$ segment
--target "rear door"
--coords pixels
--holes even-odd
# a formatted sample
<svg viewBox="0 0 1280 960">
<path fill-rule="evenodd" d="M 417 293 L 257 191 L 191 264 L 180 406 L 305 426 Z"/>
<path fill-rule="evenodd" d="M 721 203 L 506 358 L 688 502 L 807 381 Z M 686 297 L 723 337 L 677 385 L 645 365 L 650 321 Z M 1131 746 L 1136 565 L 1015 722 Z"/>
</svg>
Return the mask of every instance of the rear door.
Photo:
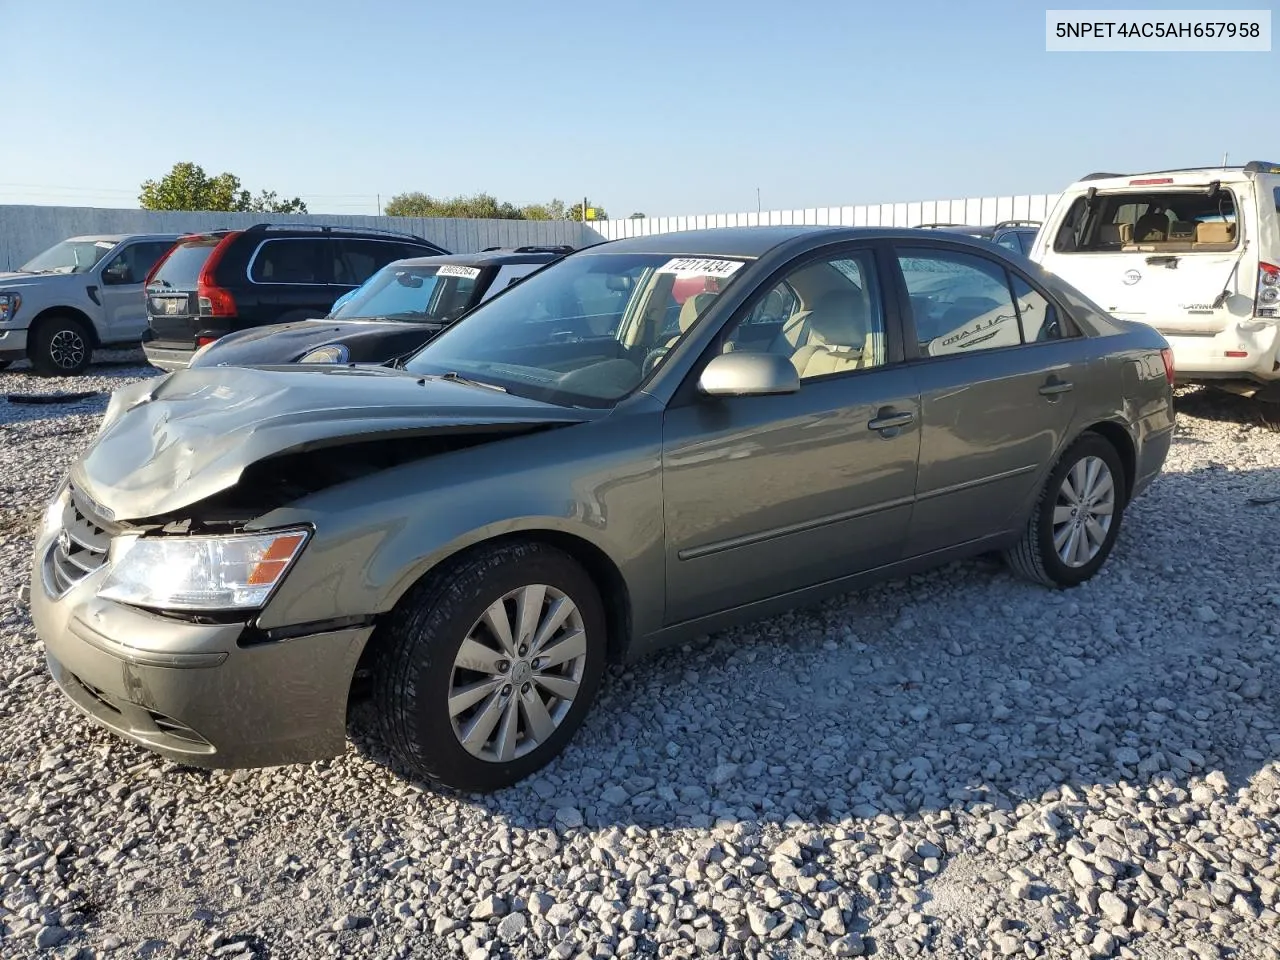
<svg viewBox="0 0 1280 960">
<path fill-rule="evenodd" d="M 333 281 L 334 264 L 341 252 L 339 241 L 329 238 L 309 237 L 277 237 L 264 240 L 252 254 L 248 266 L 248 278 L 257 293 L 258 315 L 253 318 L 256 324 L 265 324 L 288 320 L 325 317 L 338 297 L 353 286 L 334 286 Z"/>
<path fill-rule="evenodd" d="M 932 245 L 899 242 L 896 254 L 910 308 L 907 343 L 921 396 L 922 435 L 916 502 L 904 555 L 918 556 L 966 543 L 1009 528 L 1072 430 L 1079 395 L 1088 393 L 1093 373 L 1090 344 L 1069 325 L 1069 319 L 1045 294 L 993 256 Z"/>
<path fill-rule="evenodd" d="M 183 239 L 174 246 L 171 252 L 160 265 L 145 292 L 149 326 L 154 336 L 154 342 L 191 346 L 202 323 L 198 310 L 197 289 L 200 272 L 221 238 L 216 235 L 203 235 Z"/>
<path fill-rule="evenodd" d="M 1252 182 L 1230 183 L 1211 196 L 1208 181 L 1165 186 L 1172 178 L 1147 178 L 1124 190 L 1100 191 L 1091 203 L 1083 194 L 1072 201 L 1054 235 L 1043 239 L 1047 248 L 1040 257 L 1044 265 L 1117 317 L 1145 323 L 1168 335 L 1213 335 L 1223 330 L 1247 308 L 1242 298 L 1252 298 L 1254 272 L 1243 264 L 1252 217 L 1240 213 L 1255 208 Z"/>
</svg>

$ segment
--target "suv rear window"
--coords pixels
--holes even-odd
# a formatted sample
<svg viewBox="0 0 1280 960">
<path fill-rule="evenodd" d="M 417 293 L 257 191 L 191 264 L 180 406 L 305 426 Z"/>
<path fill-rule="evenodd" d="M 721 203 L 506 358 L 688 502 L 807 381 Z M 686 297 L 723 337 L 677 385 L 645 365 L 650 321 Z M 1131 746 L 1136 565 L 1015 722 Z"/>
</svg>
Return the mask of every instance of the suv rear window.
<svg viewBox="0 0 1280 960">
<path fill-rule="evenodd" d="M 1073 202 L 1054 239 L 1054 251 L 1058 253 L 1179 252 L 1230 250 L 1238 243 L 1237 206 L 1234 194 L 1229 189 L 1221 189 L 1212 197 L 1202 189 L 1190 188 L 1185 191 L 1126 192 L 1096 196 L 1092 205 L 1082 195 Z"/>
<path fill-rule="evenodd" d="M 152 283 L 179 289 L 195 290 L 200 272 L 220 238 L 214 237 L 203 237 L 181 243 L 175 247 L 156 272 Z"/>
</svg>

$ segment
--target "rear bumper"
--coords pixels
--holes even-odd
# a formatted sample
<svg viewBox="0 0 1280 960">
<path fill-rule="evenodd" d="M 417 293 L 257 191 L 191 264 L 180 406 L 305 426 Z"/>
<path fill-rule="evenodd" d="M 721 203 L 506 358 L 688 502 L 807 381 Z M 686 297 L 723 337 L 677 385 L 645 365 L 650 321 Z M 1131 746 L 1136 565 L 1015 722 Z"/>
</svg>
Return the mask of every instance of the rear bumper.
<svg viewBox="0 0 1280 960">
<path fill-rule="evenodd" d="M 1173 350 L 1177 379 L 1184 382 L 1218 379 L 1245 379 L 1265 383 L 1280 381 L 1280 320 L 1238 320 L 1216 335 L 1185 335 L 1174 331 L 1162 332 Z"/>
<path fill-rule="evenodd" d="M 10 329 L 0 329 L 0 361 L 13 361 L 27 358 L 27 342 L 28 332 L 27 328 L 19 329 Z"/>
<path fill-rule="evenodd" d="M 312 761 L 341 753 L 345 749 L 347 696 L 354 669 L 372 627 L 361 627 L 242 647 L 239 643 L 245 624 L 197 624 L 163 617 L 96 597 L 106 566 L 86 577 L 58 599 L 45 586 L 44 563 L 53 539 L 45 535 L 37 546 L 28 596 L 32 621 L 44 646 L 48 669 L 57 686 L 81 712 L 111 731 L 158 754 L 187 765 L 212 768 L 253 767 Z"/>
<path fill-rule="evenodd" d="M 165 371 L 173 371 L 186 368 L 195 352 L 194 347 L 186 348 L 169 345 L 159 346 L 152 343 L 146 343 L 143 347 L 144 354 L 151 365 Z"/>
</svg>

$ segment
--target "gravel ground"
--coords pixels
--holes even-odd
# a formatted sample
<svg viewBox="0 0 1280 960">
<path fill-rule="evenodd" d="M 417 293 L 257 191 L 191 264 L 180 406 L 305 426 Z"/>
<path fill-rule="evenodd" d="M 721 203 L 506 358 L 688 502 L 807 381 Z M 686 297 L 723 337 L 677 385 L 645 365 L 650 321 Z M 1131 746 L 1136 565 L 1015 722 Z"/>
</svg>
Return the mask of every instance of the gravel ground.
<svg viewBox="0 0 1280 960">
<path fill-rule="evenodd" d="M 13 600 L 28 572 L 29 526 L 72 457 L 91 439 L 106 396 L 71 405 L 0 407 L 0 956 L 459 957 L 755 956 L 1280 958 L 1280 696 L 1276 684 L 1280 654 L 1280 502 L 1253 502 L 1280 496 L 1280 435 L 1255 421 L 1246 402 L 1183 391 L 1179 432 L 1165 476 L 1131 510 L 1112 561 L 1090 585 L 1057 595 L 1022 583 L 987 561 L 954 566 L 753 625 L 612 673 L 585 727 L 564 755 L 538 778 L 486 799 L 442 795 L 390 774 L 363 710 L 355 710 L 352 747 L 339 759 L 309 766 L 231 773 L 188 772 L 100 731 L 77 716 L 48 679 L 29 620 Z M 41 380 L 19 370 L 0 374 L 0 392 L 108 389 L 155 372 L 128 359 L 72 381 Z"/>
</svg>

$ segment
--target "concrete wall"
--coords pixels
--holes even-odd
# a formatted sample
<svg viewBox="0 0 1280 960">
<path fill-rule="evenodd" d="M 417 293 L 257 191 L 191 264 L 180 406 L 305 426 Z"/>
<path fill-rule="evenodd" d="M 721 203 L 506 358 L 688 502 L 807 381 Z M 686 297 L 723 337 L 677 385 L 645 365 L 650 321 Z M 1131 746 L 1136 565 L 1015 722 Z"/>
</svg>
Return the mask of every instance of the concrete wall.
<svg viewBox="0 0 1280 960">
<path fill-rule="evenodd" d="M 261 222 L 297 222 L 379 228 L 416 234 L 454 252 L 472 252 L 491 246 L 512 246 L 528 244 L 570 244 L 577 247 L 602 240 L 600 233 L 583 224 L 570 221 L 533 221 L 379 217 L 351 215 L 278 215 L 274 214 L 147 211 L 139 209 L 118 209 L 25 205 L 0 205 L 0 270 L 13 270 L 59 241 L 77 235 L 125 233 L 182 233 L 225 227 L 245 227 Z"/>
<path fill-rule="evenodd" d="M 599 234 L 609 240 L 687 230 L 765 225 L 821 225 L 911 227 L 924 223 L 942 222 L 975 225 L 993 225 L 1002 221 L 1016 219 L 1043 221 L 1058 198 L 1059 194 L 1040 194 L 996 197 L 937 200 L 738 213 L 727 213 L 602 221 L 591 224 Z"/>
</svg>

